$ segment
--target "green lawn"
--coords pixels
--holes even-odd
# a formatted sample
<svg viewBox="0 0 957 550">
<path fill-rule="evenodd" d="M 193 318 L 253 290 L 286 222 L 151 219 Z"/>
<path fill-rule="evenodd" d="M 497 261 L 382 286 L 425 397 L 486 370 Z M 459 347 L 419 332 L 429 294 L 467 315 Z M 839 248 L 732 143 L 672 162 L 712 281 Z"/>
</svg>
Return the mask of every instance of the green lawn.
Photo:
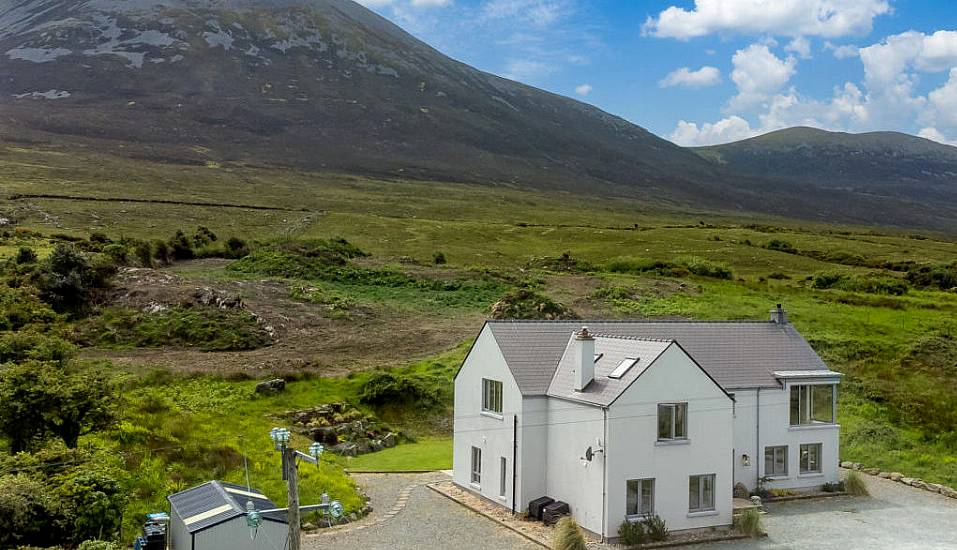
<svg viewBox="0 0 957 550">
<path fill-rule="evenodd" d="M 420 438 L 414 443 L 405 443 L 390 449 L 346 459 L 345 466 L 349 472 L 389 472 L 446 470 L 452 468 L 452 438 L 444 438 Z"/>
</svg>

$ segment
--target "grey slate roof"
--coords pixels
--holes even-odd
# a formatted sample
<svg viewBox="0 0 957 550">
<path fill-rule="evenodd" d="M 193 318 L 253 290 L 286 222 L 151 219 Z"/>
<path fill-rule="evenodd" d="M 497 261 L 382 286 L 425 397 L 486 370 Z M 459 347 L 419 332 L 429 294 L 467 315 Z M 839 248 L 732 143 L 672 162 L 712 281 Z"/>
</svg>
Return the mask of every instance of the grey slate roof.
<svg viewBox="0 0 957 550">
<path fill-rule="evenodd" d="M 487 325 L 496 341 L 522 393 L 526 395 L 546 395 L 571 334 L 586 325 L 592 333 L 644 339 L 675 340 L 725 389 L 779 386 L 773 371 L 789 371 L 827 369 L 826 365 L 794 327 L 789 324 L 782 325 L 769 321 L 488 321 Z"/>
<path fill-rule="evenodd" d="M 610 405 L 647 368 L 674 342 L 663 340 L 647 340 L 595 335 L 595 353 L 602 355 L 595 363 L 595 379 L 581 392 L 575 390 L 575 370 L 577 366 L 577 354 L 573 351 L 564 354 L 547 391 L 547 395 L 604 406 Z M 634 365 L 619 379 L 612 379 L 607 377 L 624 358 L 639 358 L 638 362 Z M 570 350 L 575 350 L 571 336 L 567 343 Z"/>
<path fill-rule="evenodd" d="M 244 486 L 218 481 L 211 481 L 169 496 L 168 499 L 174 512 L 183 521 L 196 517 L 203 517 L 186 525 L 187 532 L 193 533 L 246 514 L 246 501 L 252 501 L 259 511 L 276 508 L 275 504 L 255 489 L 249 490 Z M 275 512 L 263 515 L 263 519 L 286 523 L 284 512 Z M 251 493 L 258 496 L 251 496 L 245 493 Z M 214 514 L 210 513 L 221 510 Z"/>
</svg>

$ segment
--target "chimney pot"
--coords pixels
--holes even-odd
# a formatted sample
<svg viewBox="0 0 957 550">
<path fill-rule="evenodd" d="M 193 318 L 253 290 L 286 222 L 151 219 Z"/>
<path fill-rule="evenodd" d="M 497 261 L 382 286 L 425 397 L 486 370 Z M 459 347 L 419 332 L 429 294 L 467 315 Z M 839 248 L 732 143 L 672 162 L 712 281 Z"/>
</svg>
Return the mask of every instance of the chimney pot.
<svg viewBox="0 0 957 550">
<path fill-rule="evenodd" d="M 775 323 L 780 325 L 784 325 L 788 323 L 787 314 L 786 310 L 782 306 L 781 304 L 777 304 L 775 308 L 770 311 L 771 321 Z"/>
</svg>

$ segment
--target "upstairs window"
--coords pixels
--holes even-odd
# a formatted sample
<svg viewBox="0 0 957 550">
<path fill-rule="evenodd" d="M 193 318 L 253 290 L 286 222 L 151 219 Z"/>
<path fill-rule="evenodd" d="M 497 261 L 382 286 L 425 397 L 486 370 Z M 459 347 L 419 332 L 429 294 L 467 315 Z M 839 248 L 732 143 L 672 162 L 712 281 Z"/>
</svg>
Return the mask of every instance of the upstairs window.
<svg viewBox="0 0 957 550">
<path fill-rule="evenodd" d="M 658 405 L 658 440 L 666 440 L 687 439 L 687 403 L 667 403 Z"/>
<path fill-rule="evenodd" d="M 797 385 L 790 388 L 790 422 L 791 426 L 815 424 L 830 424 L 835 422 L 834 408 L 835 404 L 835 385 Z"/>
<path fill-rule="evenodd" d="M 503 382 L 487 379 L 482 379 L 483 388 L 482 411 L 498 414 L 502 414 L 503 410 Z"/>
</svg>

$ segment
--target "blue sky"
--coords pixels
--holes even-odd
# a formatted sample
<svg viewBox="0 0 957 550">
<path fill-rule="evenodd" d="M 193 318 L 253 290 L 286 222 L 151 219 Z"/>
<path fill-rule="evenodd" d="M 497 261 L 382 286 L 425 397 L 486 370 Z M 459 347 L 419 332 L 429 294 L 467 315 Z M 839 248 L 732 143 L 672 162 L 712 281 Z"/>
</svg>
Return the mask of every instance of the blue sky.
<svg viewBox="0 0 957 550">
<path fill-rule="evenodd" d="M 844 131 L 898 130 L 957 145 L 957 2 L 947 0 L 359 0 L 448 55 L 478 68 L 597 105 L 682 145 L 699 145 L 732 141 L 788 126 L 805 125 Z"/>
</svg>

